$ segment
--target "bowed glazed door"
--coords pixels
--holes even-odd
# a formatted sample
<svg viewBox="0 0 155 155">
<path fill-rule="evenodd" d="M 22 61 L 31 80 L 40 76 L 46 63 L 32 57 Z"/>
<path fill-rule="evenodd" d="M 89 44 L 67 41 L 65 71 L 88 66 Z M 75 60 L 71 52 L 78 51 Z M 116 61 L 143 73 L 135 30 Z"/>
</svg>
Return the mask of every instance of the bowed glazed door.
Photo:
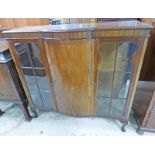
<svg viewBox="0 0 155 155">
<path fill-rule="evenodd" d="M 34 41 L 28 40 L 23 40 L 21 41 L 12 41 L 12 44 L 14 51 L 12 52 L 16 63 L 16 65 L 20 74 L 20 77 L 26 93 L 29 98 L 29 102 L 32 102 L 38 109 L 45 110 L 52 110 L 50 109 L 56 110 L 55 102 L 54 97 L 54 92 L 52 88 L 52 82 L 51 77 L 49 71 L 47 60 L 46 53 L 44 49 L 44 46 L 41 40 L 32 40 Z"/>
<path fill-rule="evenodd" d="M 53 83 L 56 96 L 57 103 L 59 111 L 60 112 L 71 115 L 78 116 L 88 116 L 92 115 L 93 110 L 92 109 L 92 105 L 91 84 L 91 54 L 92 44 L 91 40 L 85 39 L 81 39 L 77 40 L 45 40 L 45 46 L 49 63 L 50 69 L 54 82 L 55 83 Z"/>
<path fill-rule="evenodd" d="M 132 92 L 133 88 L 135 84 L 135 79 L 137 72 L 138 67 L 141 54 L 141 43 L 143 43 L 143 39 L 118 39 L 110 38 L 108 39 L 99 39 L 98 50 L 95 51 L 96 55 L 96 62 L 95 73 L 96 77 L 95 84 L 95 96 L 96 104 L 95 115 L 98 116 L 106 116 L 116 118 L 124 118 L 128 117 L 127 114 L 130 110 L 130 104 L 131 97 L 134 92 Z"/>
</svg>

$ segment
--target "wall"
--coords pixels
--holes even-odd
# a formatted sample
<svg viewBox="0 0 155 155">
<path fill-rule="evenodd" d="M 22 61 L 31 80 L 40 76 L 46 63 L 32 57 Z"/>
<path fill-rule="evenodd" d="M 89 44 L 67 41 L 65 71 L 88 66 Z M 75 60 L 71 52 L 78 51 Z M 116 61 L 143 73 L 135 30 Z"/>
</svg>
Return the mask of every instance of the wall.
<svg viewBox="0 0 155 155">
<path fill-rule="evenodd" d="M 48 18 L 0 18 L 0 29 L 5 28 L 13 28 L 25 26 L 31 26 L 44 25 L 48 25 Z"/>
</svg>

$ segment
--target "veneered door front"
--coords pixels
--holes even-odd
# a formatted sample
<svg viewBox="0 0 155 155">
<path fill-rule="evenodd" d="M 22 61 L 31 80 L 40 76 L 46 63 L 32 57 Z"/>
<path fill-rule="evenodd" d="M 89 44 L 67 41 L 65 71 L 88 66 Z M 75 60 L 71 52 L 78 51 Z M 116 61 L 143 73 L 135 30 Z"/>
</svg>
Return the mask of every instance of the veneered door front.
<svg viewBox="0 0 155 155">
<path fill-rule="evenodd" d="M 51 73 L 52 75 L 54 88 L 56 96 L 57 103 L 58 105 L 58 109 L 60 112 L 76 116 L 88 116 L 92 115 L 93 108 L 91 94 L 91 56 L 92 44 L 91 40 L 83 39 L 79 40 L 58 40 L 60 41 L 52 40 L 45 40 L 45 46 Z"/>
</svg>

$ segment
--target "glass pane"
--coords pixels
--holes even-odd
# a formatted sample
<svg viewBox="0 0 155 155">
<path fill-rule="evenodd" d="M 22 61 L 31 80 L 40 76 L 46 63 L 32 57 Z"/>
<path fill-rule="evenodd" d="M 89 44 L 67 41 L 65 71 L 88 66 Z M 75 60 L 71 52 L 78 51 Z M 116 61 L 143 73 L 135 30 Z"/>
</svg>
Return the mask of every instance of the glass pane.
<svg viewBox="0 0 155 155">
<path fill-rule="evenodd" d="M 134 42 L 122 42 L 118 44 L 118 46 L 117 53 L 118 51 L 117 56 L 118 56 L 122 59 L 127 59 L 125 58 L 132 59 L 133 54 L 135 53 L 136 47 L 136 43 Z"/>
<path fill-rule="evenodd" d="M 109 113 L 110 99 L 110 98 L 96 97 L 96 115 L 108 115 Z"/>
<path fill-rule="evenodd" d="M 110 115 L 117 116 L 122 116 L 124 111 L 124 108 L 126 103 L 126 99 L 112 99 L 111 102 Z"/>
<path fill-rule="evenodd" d="M 130 83 L 130 73 L 121 73 L 117 72 L 119 73 L 116 72 L 114 75 L 114 79 L 112 93 L 112 98 L 127 98 L 128 91 Z"/>
<path fill-rule="evenodd" d="M 99 69 L 107 71 L 114 71 L 115 59 L 116 54 L 117 46 L 118 43 L 106 42 L 108 43 L 100 43 L 100 48 L 99 52 L 100 58 L 98 68 Z"/>
<path fill-rule="evenodd" d="M 124 71 L 131 72 L 131 68 L 132 64 L 131 63 L 132 57 L 134 53 L 136 48 L 136 44 L 135 43 L 127 42 L 122 42 L 124 43 L 119 43 L 118 46 L 117 52 L 116 65 L 116 69 L 114 70 L 119 71 Z"/>
<path fill-rule="evenodd" d="M 33 67 L 36 67 L 43 68 L 43 64 L 42 64 L 40 55 L 40 51 L 39 47 L 35 44 L 33 44 L 29 43 L 30 52 L 30 56 L 32 60 Z"/>
<path fill-rule="evenodd" d="M 113 78 L 113 74 L 112 72 L 108 72 L 98 71 L 98 77 L 97 82 L 98 80 L 97 91 L 97 96 L 110 97 L 111 97 L 112 83 Z"/>
<path fill-rule="evenodd" d="M 29 50 L 30 52 L 29 45 L 28 43 L 16 43 L 15 46 L 16 51 L 19 56 L 20 54 L 19 58 L 20 64 L 22 67 L 32 67 L 32 65 L 28 54 Z"/>
<path fill-rule="evenodd" d="M 18 55 L 22 55 L 21 54 L 26 52 L 29 51 L 28 43 L 15 43 L 15 48 Z"/>
<path fill-rule="evenodd" d="M 41 60 L 40 54 L 40 50 L 37 44 L 31 43 L 16 43 L 15 46 L 17 52 L 19 56 L 20 64 L 23 70 L 23 73 L 29 89 L 31 96 L 32 94 L 33 103 L 42 108 L 51 108 L 52 106 L 52 96 L 50 88 L 50 83 L 47 77 L 46 76 L 44 67 Z"/>
<path fill-rule="evenodd" d="M 122 71 L 131 72 L 131 61 L 121 60 L 122 59 L 117 59 L 116 64 L 116 71 Z"/>
<path fill-rule="evenodd" d="M 20 66 L 23 67 L 31 67 L 31 65 L 29 57 L 27 52 L 24 52 L 23 54 L 22 52 L 19 58 L 20 62 Z"/>
<path fill-rule="evenodd" d="M 129 88 L 130 82 L 131 72 L 132 66 L 131 61 L 132 63 L 132 58 L 136 50 L 136 43 L 132 42 L 103 42 L 104 43 L 100 43 L 100 49 L 99 53 L 100 57 L 99 56 L 98 70 L 97 85 L 96 110 L 96 114 L 104 114 L 108 115 L 109 104 L 110 106 L 110 114 L 113 115 L 122 115 L 124 110 L 124 106 L 125 106 Z M 104 108 L 99 108 L 102 107 Z"/>
<path fill-rule="evenodd" d="M 35 76 L 33 75 L 24 74 L 25 79 L 27 83 L 28 88 L 30 92 L 34 105 L 35 104 L 40 107 L 43 106 L 42 103 L 42 102 L 38 89 L 37 84 L 35 78 Z"/>
<path fill-rule="evenodd" d="M 41 90 L 41 94 L 44 106 L 44 108 L 50 109 L 53 108 L 52 102 L 52 98 L 51 91 L 49 90 Z"/>
<path fill-rule="evenodd" d="M 36 77 L 36 78 L 40 92 L 41 96 L 43 101 L 44 107 L 49 108 L 53 107 L 52 106 L 52 97 L 50 88 L 50 84 L 45 74 L 45 73 L 44 69 L 34 69 Z"/>
<path fill-rule="evenodd" d="M 118 44 L 117 53 L 117 58 L 122 59 L 126 59 L 130 57 L 130 55 L 129 44 L 131 43 L 127 42 L 122 42 Z"/>
</svg>

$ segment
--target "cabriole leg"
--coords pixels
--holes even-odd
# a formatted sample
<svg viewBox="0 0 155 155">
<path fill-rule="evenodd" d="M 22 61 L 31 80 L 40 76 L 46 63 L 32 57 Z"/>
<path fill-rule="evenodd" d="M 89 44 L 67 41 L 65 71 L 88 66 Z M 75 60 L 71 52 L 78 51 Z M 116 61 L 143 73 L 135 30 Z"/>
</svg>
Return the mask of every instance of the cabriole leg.
<svg viewBox="0 0 155 155">
<path fill-rule="evenodd" d="M 32 118 L 30 115 L 27 104 L 25 103 L 21 104 L 17 104 L 20 109 L 22 110 L 25 117 L 25 121 L 29 122 L 33 119 Z"/>
<path fill-rule="evenodd" d="M 127 126 L 128 122 L 124 121 L 121 121 L 122 125 L 121 130 L 122 132 L 126 132 L 125 127 Z"/>
<path fill-rule="evenodd" d="M 138 128 L 136 129 L 136 133 L 140 135 L 143 135 L 144 133 L 144 131 L 139 127 L 141 126 L 137 116 L 136 110 L 132 108 L 133 111 L 133 115 L 136 121 Z"/>
<path fill-rule="evenodd" d="M 32 104 L 29 104 L 31 110 L 33 114 L 33 117 L 36 118 L 38 117 L 38 115 L 36 111 L 36 107 L 31 103 Z"/>
<path fill-rule="evenodd" d="M 38 115 L 36 111 L 37 110 L 32 110 L 33 115 L 34 113 L 33 117 L 36 118 L 38 117 Z"/>
<path fill-rule="evenodd" d="M 137 128 L 136 131 L 137 134 L 142 135 L 144 134 L 144 131 L 139 128 Z"/>
<path fill-rule="evenodd" d="M 0 109 L 0 118 L 5 112 Z"/>
</svg>

